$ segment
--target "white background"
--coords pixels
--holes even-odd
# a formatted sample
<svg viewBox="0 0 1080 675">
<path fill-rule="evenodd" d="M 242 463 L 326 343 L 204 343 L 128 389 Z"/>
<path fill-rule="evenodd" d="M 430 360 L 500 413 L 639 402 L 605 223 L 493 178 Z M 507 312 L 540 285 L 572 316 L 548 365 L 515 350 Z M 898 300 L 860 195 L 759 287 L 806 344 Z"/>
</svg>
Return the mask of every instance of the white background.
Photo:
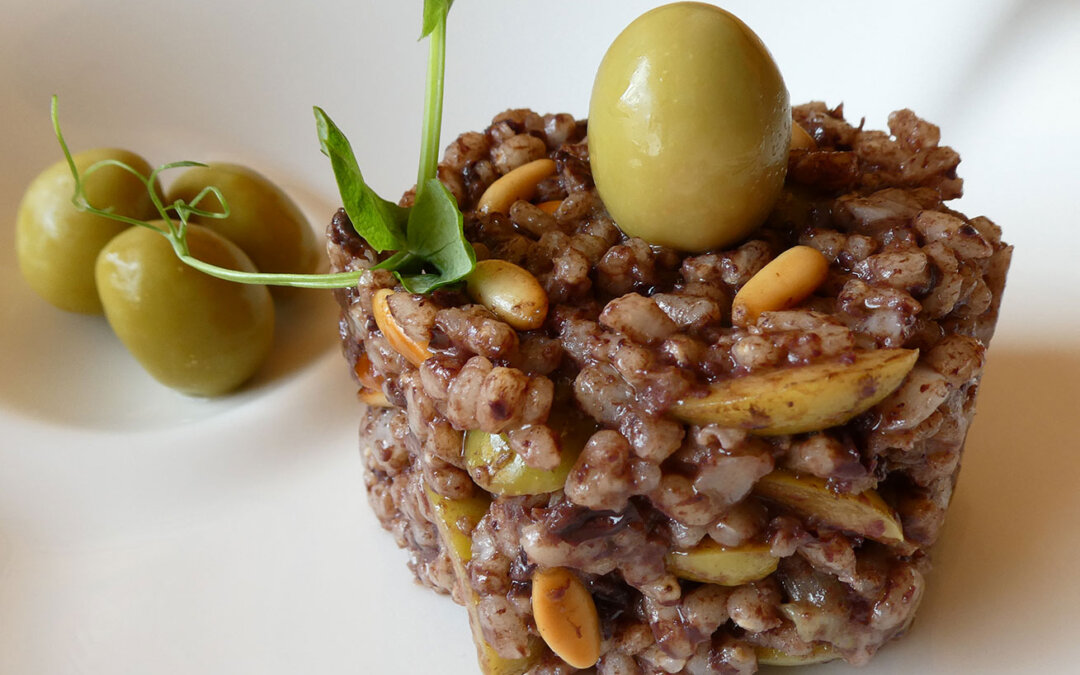
<svg viewBox="0 0 1080 675">
<path fill-rule="evenodd" d="M 318 150 L 310 106 L 322 105 L 349 135 L 370 183 L 392 199 L 414 182 L 427 48 L 418 42 L 420 1 L 156 0 L 1 0 L 0 7 L 0 525 L 0 674 L 474 673 L 475 663 L 464 610 L 414 584 L 400 553 L 367 510 L 357 449 L 354 391 L 336 344 L 336 312 L 327 294 L 312 293 L 280 314 L 279 350 L 251 387 L 217 402 L 188 399 L 157 386 L 132 362 L 101 319 L 64 314 L 32 295 L 17 273 L 12 246 L 17 199 L 34 174 L 60 157 L 48 123 L 48 98 L 59 93 L 66 136 L 76 149 L 115 144 L 140 151 L 153 162 L 225 159 L 249 163 L 287 187 L 321 231 L 336 205 L 331 171 Z M 958 208 L 995 219 L 1017 248 L 961 481 L 913 634 L 884 650 L 865 674 L 1068 672 L 1077 661 L 1080 449 L 1069 429 L 1080 413 L 1080 234 L 1080 130 L 1080 5 L 1073 0 L 1011 1 L 808 2 L 734 0 L 725 4 L 762 35 L 785 75 L 793 100 L 844 101 L 849 117 L 883 129 L 888 111 L 907 106 L 943 127 L 943 141 L 961 151 L 966 194 Z M 451 15 L 443 144 L 509 106 L 585 115 L 594 70 L 606 46 L 629 21 L 658 2 L 618 0 L 459 0 Z M 831 664 L 809 672 L 842 673 L 846 667 Z"/>
</svg>

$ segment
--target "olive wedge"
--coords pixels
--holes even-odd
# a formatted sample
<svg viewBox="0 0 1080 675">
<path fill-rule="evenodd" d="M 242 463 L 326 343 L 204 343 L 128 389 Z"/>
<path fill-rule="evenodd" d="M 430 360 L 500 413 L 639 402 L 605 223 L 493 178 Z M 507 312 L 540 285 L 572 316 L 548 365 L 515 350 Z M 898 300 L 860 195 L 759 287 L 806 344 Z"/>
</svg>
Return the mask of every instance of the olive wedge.
<svg viewBox="0 0 1080 675">
<path fill-rule="evenodd" d="M 464 453 L 467 470 L 475 482 L 487 491 L 500 496 L 513 496 L 546 494 L 562 489 L 568 476 L 590 435 L 593 430 L 583 425 L 570 425 L 560 433 L 561 457 L 559 465 L 553 470 L 536 469 L 527 465 L 522 457 L 511 448 L 505 435 L 492 434 L 472 429 L 465 434 Z"/>
<path fill-rule="evenodd" d="M 853 357 L 839 357 L 804 366 L 777 369 L 716 382 L 703 397 L 683 399 L 672 408 L 671 415 L 685 422 L 702 425 L 711 424 L 744 429 L 756 434 L 767 435 L 793 434 L 820 430 L 845 423 L 883 400 L 900 385 L 918 358 L 918 350 L 884 349 L 856 353 Z"/>
<path fill-rule="evenodd" d="M 540 653 L 541 646 L 538 640 L 531 641 L 529 654 L 519 659 L 509 659 L 498 654 L 484 638 L 481 631 L 477 611 L 477 597 L 470 584 L 466 565 L 472 559 L 471 538 L 472 531 L 487 512 L 491 501 L 484 495 L 463 499 L 448 499 L 425 485 L 426 496 L 436 517 L 436 527 L 449 555 L 468 614 L 482 675 L 522 675 L 533 666 Z"/>
<path fill-rule="evenodd" d="M 808 654 L 800 655 L 789 654 L 778 649 L 761 647 L 756 648 L 757 657 L 759 665 L 768 666 L 789 667 L 810 665 L 828 662 L 840 658 L 830 645 L 822 643 L 814 645 L 812 649 Z"/>
<path fill-rule="evenodd" d="M 471 535 L 473 530 L 489 509 L 491 500 L 481 493 L 477 496 L 465 499 L 451 499 L 434 492 L 430 487 L 426 487 L 427 497 L 437 518 L 436 525 L 444 541 L 448 546 L 452 561 L 463 565 L 471 560 Z"/>
<path fill-rule="evenodd" d="M 778 568 L 779 559 L 772 555 L 768 544 L 760 543 L 751 543 L 736 547 L 725 547 L 708 538 L 688 551 L 672 551 L 666 555 L 667 569 L 677 576 L 684 579 L 727 586 L 737 586 L 765 578 Z"/>
<path fill-rule="evenodd" d="M 754 488 L 755 494 L 780 504 L 831 527 L 850 532 L 887 544 L 904 544 L 904 536 L 900 522 L 893 511 L 875 490 L 868 490 L 858 494 L 844 494 L 831 491 L 824 480 L 818 477 L 799 475 L 778 469 L 758 480 Z"/>
</svg>

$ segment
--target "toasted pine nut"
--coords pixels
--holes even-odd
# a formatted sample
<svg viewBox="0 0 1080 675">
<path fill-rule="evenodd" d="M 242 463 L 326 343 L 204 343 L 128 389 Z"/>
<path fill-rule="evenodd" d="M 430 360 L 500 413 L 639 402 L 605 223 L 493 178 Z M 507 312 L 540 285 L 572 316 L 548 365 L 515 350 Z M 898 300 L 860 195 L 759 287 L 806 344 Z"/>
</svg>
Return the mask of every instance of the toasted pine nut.
<svg viewBox="0 0 1080 675">
<path fill-rule="evenodd" d="M 792 130 L 791 149 L 812 150 L 817 148 L 816 141 L 803 127 L 793 120 L 792 125 Z"/>
<path fill-rule="evenodd" d="M 583 669 L 594 665 L 600 656 L 601 638 L 598 615 L 593 598 L 579 578 L 566 568 L 558 567 L 536 572 L 533 576 L 531 601 L 534 618 L 540 636 L 553 652 L 571 666 Z"/>
<path fill-rule="evenodd" d="M 382 390 L 383 377 L 375 373 L 370 360 L 365 352 L 360 352 L 354 367 L 354 371 L 361 385 L 358 394 L 358 399 L 369 406 L 374 407 L 390 407 L 390 403 Z"/>
<path fill-rule="evenodd" d="M 388 299 L 394 291 L 384 288 L 376 291 L 372 299 L 372 311 L 377 325 L 391 346 L 414 365 L 418 366 L 432 355 L 426 342 L 420 343 L 408 335 L 394 317 L 390 309 Z"/>
<path fill-rule="evenodd" d="M 466 279 L 466 290 L 472 298 L 489 309 L 501 319 L 518 330 L 530 330 L 538 328 L 544 323 L 548 309 L 548 298 L 543 288 L 534 276 L 526 270 L 508 261 L 497 259 L 480 260 Z"/>
<path fill-rule="evenodd" d="M 378 389 L 373 389 L 366 387 L 361 387 L 358 393 L 358 399 L 367 405 L 373 407 L 390 407 L 391 405 L 383 392 Z"/>
<path fill-rule="evenodd" d="M 483 260 L 491 257 L 491 252 L 488 246 L 482 242 L 472 242 L 477 261 Z"/>
<path fill-rule="evenodd" d="M 556 200 L 552 201 L 546 201 L 541 203 L 536 206 L 546 213 L 550 214 L 554 214 L 562 203 L 562 200 Z"/>
<path fill-rule="evenodd" d="M 354 371 L 360 384 L 364 387 L 370 389 L 381 390 L 382 377 L 375 374 L 370 360 L 365 352 L 361 352 L 354 367 Z"/>
<path fill-rule="evenodd" d="M 544 158 L 532 161 L 521 166 L 504 175 L 490 185 L 479 199 L 477 209 L 483 213 L 495 212 L 506 213 L 514 202 L 520 199 L 531 200 L 535 194 L 537 185 L 543 180 L 555 173 L 556 167 L 554 160 Z"/>
<path fill-rule="evenodd" d="M 794 307 L 811 294 L 825 280 L 828 270 L 828 263 L 824 256 L 815 248 L 800 245 L 784 251 L 753 276 L 738 292 L 733 300 L 732 311 L 732 324 L 743 327 L 754 324 L 761 312 L 779 310 Z"/>
</svg>

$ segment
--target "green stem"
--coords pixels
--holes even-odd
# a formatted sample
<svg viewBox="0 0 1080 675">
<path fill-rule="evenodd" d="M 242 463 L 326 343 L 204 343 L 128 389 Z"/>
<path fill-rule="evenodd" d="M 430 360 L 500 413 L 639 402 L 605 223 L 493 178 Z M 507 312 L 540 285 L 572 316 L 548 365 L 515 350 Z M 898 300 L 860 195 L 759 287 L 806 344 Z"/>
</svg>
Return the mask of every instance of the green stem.
<svg viewBox="0 0 1080 675">
<path fill-rule="evenodd" d="M 186 264 L 211 276 L 228 281 L 249 284 L 283 286 L 304 288 L 325 289 L 347 288 L 356 285 L 363 271 L 316 275 L 306 274 L 252 273 L 233 270 L 210 264 L 186 254 L 178 254 L 178 257 Z"/>
<path fill-rule="evenodd" d="M 206 165 L 194 162 L 177 162 L 161 166 L 154 170 L 149 177 L 143 176 L 132 167 L 116 160 L 103 160 L 88 168 L 87 174 L 103 165 L 115 165 L 131 173 L 141 181 L 147 189 L 154 205 L 167 225 L 167 230 L 163 230 L 147 222 L 113 213 L 110 209 L 99 209 L 89 204 L 85 197 L 82 178 L 60 128 L 58 116 L 58 98 L 54 95 L 51 102 L 51 115 L 54 132 L 70 169 L 75 185 L 72 201 L 77 209 L 130 225 L 149 228 L 166 237 L 180 260 L 186 264 L 213 277 L 238 283 L 324 289 L 348 288 L 356 285 L 363 271 L 328 274 L 298 274 L 252 273 L 228 269 L 207 263 L 191 256 L 186 237 L 187 219 L 191 213 L 218 218 L 227 217 L 230 212 L 226 201 L 218 188 L 210 187 L 201 191 L 191 205 L 178 200 L 172 205 L 180 220 L 178 227 L 168 215 L 168 210 L 153 187 L 160 171 L 174 168 Z M 224 213 L 213 213 L 198 209 L 196 205 L 209 193 L 213 193 L 222 205 Z"/>
<path fill-rule="evenodd" d="M 430 37 L 429 65 L 427 73 L 427 86 L 425 104 L 425 113 L 422 132 L 422 142 L 417 184 L 417 197 L 428 181 L 436 177 L 439 151 L 442 118 L 445 59 L 446 18 L 445 13 L 439 20 Z"/>
<path fill-rule="evenodd" d="M 78 171 L 72 155 L 62 134 L 60 127 L 58 115 L 58 96 L 54 94 L 51 98 L 50 111 L 50 115 L 55 136 L 58 140 L 68 165 L 76 183 L 76 197 L 80 192 L 79 188 L 80 182 Z"/>
<path fill-rule="evenodd" d="M 414 261 L 415 257 L 410 251 L 399 251 L 388 258 L 374 266 L 373 269 L 380 269 L 397 270 Z"/>
</svg>

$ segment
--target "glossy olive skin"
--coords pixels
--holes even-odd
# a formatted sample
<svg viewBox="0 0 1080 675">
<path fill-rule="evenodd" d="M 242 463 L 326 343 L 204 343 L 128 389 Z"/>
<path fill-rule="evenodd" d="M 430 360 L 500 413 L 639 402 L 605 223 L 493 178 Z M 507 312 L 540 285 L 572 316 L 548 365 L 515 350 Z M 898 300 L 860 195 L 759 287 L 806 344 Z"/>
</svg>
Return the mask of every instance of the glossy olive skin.
<svg viewBox="0 0 1080 675">
<path fill-rule="evenodd" d="M 194 216 L 191 221 L 212 229 L 239 246 L 263 273 L 308 273 L 315 270 L 319 259 L 315 234 L 299 208 L 284 192 L 262 175 L 246 167 L 225 163 L 216 163 L 205 167 L 192 167 L 177 175 L 168 190 L 168 203 L 172 203 L 178 198 L 190 203 L 205 187 L 214 186 L 221 190 L 230 209 L 230 216 L 224 220 Z M 206 211 L 221 212 L 222 208 L 216 197 L 210 193 L 197 207 Z"/>
<path fill-rule="evenodd" d="M 466 432 L 463 449 L 466 467 L 474 481 L 484 489 L 498 496 L 514 496 L 547 494 L 561 489 L 587 441 L 595 430 L 593 425 L 584 423 L 576 418 L 566 418 L 560 431 L 561 463 L 553 470 L 543 470 L 527 466 L 521 456 L 513 450 L 505 436 L 476 430 Z"/>
<path fill-rule="evenodd" d="M 16 223 L 16 253 L 21 273 L 32 289 L 50 303 L 64 310 L 89 314 L 101 313 L 102 309 L 94 279 L 94 265 L 99 252 L 112 238 L 130 226 L 107 218 L 78 211 L 72 203 L 75 184 L 66 160 L 61 160 L 46 169 L 31 182 L 19 206 Z M 112 207 L 117 214 L 141 220 L 151 220 L 160 217 L 145 186 L 138 178 L 118 167 L 105 166 L 86 176 L 85 171 L 96 162 L 107 159 L 121 160 L 147 177 L 152 169 L 144 159 L 128 151 L 110 148 L 101 148 L 78 153 L 73 158 L 83 180 L 88 204 L 98 208 Z"/>
<path fill-rule="evenodd" d="M 96 278 L 105 314 L 115 333 L 145 369 L 161 383 L 189 395 L 212 396 L 228 392 L 246 381 L 265 359 L 271 347 L 274 330 L 274 307 L 267 287 L 236 283 L 211 277 L 181 262 L 165 237 L 144 227 L 134 227 L 116 236 L 100 253 L 96 267 Z M 187 234 L 191 254 L 202 261 L 233 269 L 252 272 L 256 269 L 247 256 L 231 242 L 202 226 L 190 225 Z"/>
<path fill-rule="evenodd" d="M 622 231 L 650 242 L 687 251 L 702 251 L 737 243 L 763 222 L 778 197 L 784 181 L 791 134 L 791 115 L 788 93 L 780 73 L 761 40 L 735 16 L 709 4 L 681 2 L 654 9 L 638 18 L 615 39 L 598 69 L 590 102 L 589 143 L 593 174 L 600 196 Z"/>
</svg>

